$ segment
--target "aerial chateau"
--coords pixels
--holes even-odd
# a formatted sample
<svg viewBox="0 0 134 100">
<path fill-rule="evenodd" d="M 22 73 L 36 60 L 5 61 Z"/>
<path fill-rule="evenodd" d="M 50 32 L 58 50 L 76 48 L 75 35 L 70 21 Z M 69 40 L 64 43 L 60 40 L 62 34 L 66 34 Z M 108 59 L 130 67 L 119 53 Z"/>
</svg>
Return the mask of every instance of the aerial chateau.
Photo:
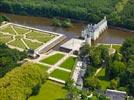
<svg viewBox="0 0 134 100">
<path fill-rule="evenodd" d="M 90 38 L 92 40 L 96 40 L 104 30 L 106 30 L 108 26 L 107 24 L 107 20 L 105 16 L 104 19 L 99 22 L 99 23 L 92 25 L 93 24 L 88 24 L 86 28 L 82 31 L 82 37 L 85 38 L 85 39 L 90 45 Z"/>
</svg>

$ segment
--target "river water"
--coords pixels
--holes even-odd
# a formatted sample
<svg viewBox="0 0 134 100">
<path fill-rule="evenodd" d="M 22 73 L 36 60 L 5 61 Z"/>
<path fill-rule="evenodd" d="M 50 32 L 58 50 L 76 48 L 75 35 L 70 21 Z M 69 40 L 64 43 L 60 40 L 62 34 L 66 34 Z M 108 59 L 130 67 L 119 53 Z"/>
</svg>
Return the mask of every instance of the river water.
<svg viewBox="0 0 134 100">
<path fill-rule="evenodd" d="M 12 22 L 25 25 L 29 26 L 34 27 L 45 30 L 50 31 L 56 32 L 67 35 L 69 39 L 70 38 L 75 37 L 79 37 L 81 34 L 81 32 L 83 29 L 87 24 L 88 23 L 78 22 L 73 22 L 73 26 L 69 28 L 64 28 L 56 27 L 52 26 L 52 19 L 39 17 L 24 16 L 9 14 L 5 14 L 11 19 L 11 23 Z M 112 43 L 119 44 L 123 42 L 124 40 L 125 39 L 129 37 L 134 37 L 134 32 L 129 32 L 121 30 L 120 30 L 113 28 L 109 28 L 104 32 L 103 32 L 99 38 L 94 42 L 97 43 Z"/>
</svg>

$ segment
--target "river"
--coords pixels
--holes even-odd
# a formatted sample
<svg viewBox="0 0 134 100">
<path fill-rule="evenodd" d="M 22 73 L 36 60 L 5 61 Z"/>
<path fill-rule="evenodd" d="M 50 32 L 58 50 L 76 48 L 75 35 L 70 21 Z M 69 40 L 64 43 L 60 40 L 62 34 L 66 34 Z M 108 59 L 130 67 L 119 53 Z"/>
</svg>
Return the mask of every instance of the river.
<svg viewBox="0 0 134 100">
<path fill-rule="evenodd" d="M 68 37 L 68 39 L 74 37 L 79 37 L 81 34 L 81 32 L 83 29 L 87 24 L 88 23 L 78 22 L 73 22 L 73 26 L 69 28 L 65 28 L 55 27 L 51 25 L 51 23 L 52 19 L 39 17 L 25 16 L 16 15 L 10 14 L 4 14 L 7 15 L 11 20 L 11 22 L 25 25 L 29 26 L 34 27 L 45 30 L 56 32 L 67 35 Z M 99 38 L 94 42 L 97 43 L 110 43 L 121 44 L 124 40 L 125 39 L 129 37 L 134 37 L 134 32 L 130 32 L 122 30 L 120 30 L 113 28 L 109 28 L 104 32 L 103 32 Z"/>
</svg>

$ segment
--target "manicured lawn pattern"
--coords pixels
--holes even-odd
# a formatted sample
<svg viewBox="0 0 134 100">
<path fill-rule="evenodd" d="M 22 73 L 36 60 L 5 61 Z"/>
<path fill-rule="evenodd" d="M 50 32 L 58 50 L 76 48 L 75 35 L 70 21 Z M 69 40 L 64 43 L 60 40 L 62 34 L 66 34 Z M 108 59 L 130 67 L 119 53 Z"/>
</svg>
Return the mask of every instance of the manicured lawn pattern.
<svg viewBox="0 0 134 100">
<path fill-rule="evenodd" d="M 58 53 L 55 54 L 46 58 L 42 60 L 41 61 L 41 62 L 46 63 L 52 65 L 53 65 L 58 62 L 58 61 L 64 57 L 64 54 Z"/>
<path fill-rule="evenodd" d="M 45 43 L 55 37 L 53 36 L 55 35 L 44 33 L 39 32 L 35 31 L 33 31 L 27 34 L 27 38 L 35 40 L 33 39 L 36 39 L 37 40 Z"/>
<path fill-rule="evenodd" d="M 40 93 L 35 96 L 30 97 L 29 100 L 64 100 L 67 93 L 67 90 L 64 89 L 64 85 L 58 84 L 60 83 L 56 83 L 52 81 L 50 81 L 48 80 L 47 82 L 42 85 L 40 91 L 38 92 Z"/>
<path fill-rule="evenodd" d="M 28 29 L 15 26 L 14 27 L 14 28 L 18 34 L 24 34 L 29 31 Z"/>
<path fill-rule="evenodd" d="M 13 29 L 12 29 L 10 25 L 0 30 L 3 32 L 6 32 L 10 34 L 16 35 L 16 34 Z"/>
<path fill-rule="evenodd" d="M 76 57 L 71 56 L 71 57 L 68 58 L 59 66 L 67 69 L 71 69 L 69 70 L 73 69 L 74 65 L 76 61 Z"/>
<path fill-rule="evenodd" d="M 35 49 L 41 46 L 42 45 L 44 44 L 41 43 L 33 42 L 29 40 L 25 39 L 23 39 L 28 46 L 29 47 L 32 49 Z"/>
<path fill-rule="evenodd" d="M 8 44 L 11 46 L 14 46 L 15 48 L 15 46 L 21 49 L 25 49 L 23 50 L 30 48 L 34 50 L 38 48 L 42 45 L 55 37 L 55 35 L 50 33 L 42 32 L 31 29 L 26 28 L 19 26 L 13 25 L 10 25 L 6 26 L 1 29 L 0 30 L 0 42 L 5 43 L 9 42 L 14 39 L 13 38 L 14 36 L 15 40 Z M 21 40 L 22 38 L 24 41 L 23 43 Z M 26 39 L 24 38 L 28 38 L 28 40 Z"/>
<path fill-rule="evenodd" d="M 105 90 L 106 89 L 108 89 L 106 88 L 110 86 L 110 81 L 108 80 L 107 79 L 105 75 L 105 68 L 103 68 L 97 75 L 97 76 L 100 81 L 101 88 Z"/>
<path fill-rule="evenodd" d="M 23 43 L 20 39 L 16 39 L 16 40 L 9 43 L 9 45 L 17 47 L 24 49 L 27 49 Z"/>
<path fill-rule="evenodd" d="M 5 43 L 11 41 L 13 39 L 12 36 L 8 35 L 4 35 L 0 33 L 0 42 Z"/>
<path fill-rule="evenodd" d="M 60 79 L 65 81 L 69 79 L 71 73 L 69 72 L 63 71 L 58 69 L 56 70 L 53 72 L 52 72 L 50 76 L 55 78 Z"/>
</svg>

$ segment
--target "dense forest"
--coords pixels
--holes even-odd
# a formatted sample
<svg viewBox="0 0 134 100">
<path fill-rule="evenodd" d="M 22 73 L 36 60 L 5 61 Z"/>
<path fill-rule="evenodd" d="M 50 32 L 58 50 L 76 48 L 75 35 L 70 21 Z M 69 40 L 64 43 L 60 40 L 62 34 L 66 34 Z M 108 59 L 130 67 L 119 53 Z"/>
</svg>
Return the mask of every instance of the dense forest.
<svg viewBox="0 0 134 100">
<path fill-rule="evenodd" d="M 14 14 L 29 15 L 47 17 L 60 17 L 73 19 L 86 21 L 95 23 L 102 19 L 105 16 L 107 16 L 109 24 L 109 25 L 127 28 L 130 29 L 134 29 L 134 1 L 132 0 L 65 0 L 24 0 L 1 0 L 0 7 L 1 12 L 14 13 Z"/>
</svg>

